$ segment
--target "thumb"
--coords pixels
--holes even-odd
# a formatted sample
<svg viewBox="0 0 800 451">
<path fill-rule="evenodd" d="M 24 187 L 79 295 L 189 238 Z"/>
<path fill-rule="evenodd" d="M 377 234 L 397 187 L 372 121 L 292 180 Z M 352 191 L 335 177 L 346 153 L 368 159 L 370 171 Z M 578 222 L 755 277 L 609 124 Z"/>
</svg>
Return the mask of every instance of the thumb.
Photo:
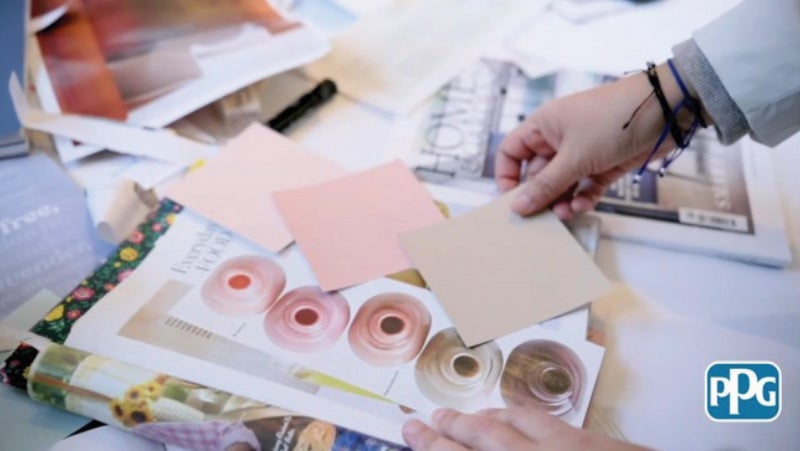
<svg viewBox="0 0 800 451">
<path fill-rule="evenodd" d="M 524 216 L 539 212 L 544 209 L 569 189 L 580 178 L 576 165 L 570 164 L 563 154 L 556 154 L 554 158 L 544 166 L 541 170 L 529 177 L 527 181 L 522 185 L 511 204 L 511 208 L 515 213 Z"/>
</svg>

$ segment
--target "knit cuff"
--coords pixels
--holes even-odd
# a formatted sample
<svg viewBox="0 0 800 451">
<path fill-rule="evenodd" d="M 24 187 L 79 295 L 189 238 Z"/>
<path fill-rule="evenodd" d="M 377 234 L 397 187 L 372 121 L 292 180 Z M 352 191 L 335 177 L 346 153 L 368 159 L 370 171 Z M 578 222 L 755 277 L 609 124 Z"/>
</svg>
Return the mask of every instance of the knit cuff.
<svg viewBox="0 0 800 451">
<path fill-rule="evenodd" d="M 719 140 L 726 145 L 734 143 L 750 131 L 747 121 L 743 113 L 730 96 L 711 65 L 699 47 L 692 38 L 673 47 L 673 60 L 680 75 L 686 83 L 692 86 L 699 97 L 707 113 L 713 120 Z"/>
</svg>

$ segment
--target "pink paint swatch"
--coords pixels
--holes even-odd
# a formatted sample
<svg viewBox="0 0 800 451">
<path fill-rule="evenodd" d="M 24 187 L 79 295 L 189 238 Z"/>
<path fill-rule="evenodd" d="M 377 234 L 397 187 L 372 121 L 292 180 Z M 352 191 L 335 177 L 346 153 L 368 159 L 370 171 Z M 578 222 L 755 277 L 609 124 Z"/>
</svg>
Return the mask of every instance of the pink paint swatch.
<svg viewBox="0 0 800 451">
<path fill-rule="evenodd" d="M 295 289 L 284 294 L 270 310 L 266 316 L 264 324 L 265 330 L 271 341 L 282 348 L 292 351 L 306 353 L 317 352 L 331 347 L 339 338 L 348 324 L 350 316 L 349 307 L 345 298 L 337 293 L 328 293 L 315 286 L 308 286 Z"/>
<path fill-rule="evenodd" d="M 346 174 L 345 170 L 335 163 L 307 151 L 283 136 L 259 124 L 254 124 L 226 145 L 219 154 L 203 166 L 192 171 L 169 188 L 165 194 L 169 198 L 235 232 L 255 243 L 276 253 L 291 243 L 292 237 L 271 199 L 271 194 L 274 190 L 293 188 L 333 179 Z"/>
<path fill-rule="evenodd" d="M 352 350 L 363 360 L 375 366 L 390 366 L 397 365 L 410 361 L 420 352 L 430 330 L 431 324 L 430 314 L 422 303 L 413 297 L 399 293 L 384 293 L 370 298 L 359 310 L 349 330 L 348 338 Z"/>
<path fill-rule="evenodd" d="M 443 221 L 443 216 L 424 187 L 400 160 L 370 170 L 311 186 L 274 193 L 273 197 L 285 221 L 314 271 L 323 289 L 334 290 L 358 284 L 412 267 L 399 243 L 398 234 L 428 226 Z"/>
<path fill-rule="evenodd" d="M 276 300 L 285 287 L 286 281 L 284 272 L 278 264 L 266 258 L 258 256 L 239 256 L 226 261 L 217 268 L 205 282 L 201 290 L 201 295 L 204 302 L 215 311 L 227 316 L 240 316 L 263 313 Z"/>
</svg>

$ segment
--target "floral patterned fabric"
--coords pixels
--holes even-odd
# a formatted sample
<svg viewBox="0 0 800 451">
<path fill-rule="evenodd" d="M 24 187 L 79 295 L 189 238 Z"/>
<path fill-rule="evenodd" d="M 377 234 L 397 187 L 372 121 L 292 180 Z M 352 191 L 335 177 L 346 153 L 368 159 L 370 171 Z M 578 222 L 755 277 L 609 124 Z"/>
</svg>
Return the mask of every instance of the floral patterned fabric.
<svg viewBox="0 0 800 451">
<path fill-rule="evenodd" d="M 155 246 L 157 240 L 166 233 L 178 213 L 182 210 L 182 206 L 166 198 L 130 236 L 127 240 L 121 243 L 115 252 L 40 321 L 32 327 L 31 331 L 56 343 L 63 344 L 69 334 L 73 324 L 104 296 L 130 275 L 133 271 Z M 0 369 L 0 382 L 26 389 L 26 374 L 37 353 L 35 348 L 22 344 L 6 359 L 5 366 Z"/>
</svg>

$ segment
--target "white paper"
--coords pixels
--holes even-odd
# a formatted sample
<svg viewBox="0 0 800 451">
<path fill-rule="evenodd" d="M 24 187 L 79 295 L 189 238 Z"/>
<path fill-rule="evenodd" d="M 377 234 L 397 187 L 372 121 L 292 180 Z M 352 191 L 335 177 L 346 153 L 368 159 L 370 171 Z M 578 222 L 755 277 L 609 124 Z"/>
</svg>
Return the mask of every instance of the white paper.
<svg viewBox="0 0 800 451">
<path fill-rule="evenodd" d="M 153 194 L 145 192 L 132 181 L 127 179 L 119 179 L 112 184 L 101 186 L 96 186 L 87 190 L 87 203 L 95 226 L 101 238 L 115 244 L 119 243 L 131 234 L 139 224 L 143 222 L 146 216 L 157 204 L 157 200 Z"/>
<path fill-rule="evenodd" d="M 54 8 L 38 16 L 31 18 L 27 25 L 27 32 L 31 34 L 41 32 L 59 20 L 69 9 L 69 0 L 64 0 L 64 4 Z"/>
<path fill-rule="evenodd" d="M 376 11 L 395 3 L 395 0 L 332 0 L 340 6 L 355 16 L 362 16 Z"/>
<path fill-rule="evenodd" d="M 596 211 L 591 213 L 602 219 L 602 234 L 616 239 L 646 244 L 658 247 L 705 254 L 768 266 L 784 267 L 792 263 L 792 257 L 784 214 L 781 206 L 774 157 L 768 148 L 747 138 L 729 147 L 723 147 L 708 131 L 704 137 L 700 132 L 694 137 L 693 146 L 705 138 L 708 144 L 702 147 L 706 158 L 705 165 L 712 169 L 703 169 L 719 178 L 704 183 L 712 187 L 718 200 L 728 203 L 749 205 L 749 221 L 744 217 L 744 223 L 752 223 L 752 230 L 748 233 L 732 231 L 730 227 L 739 227 L 743 224 L 741 218 L 732 226 L 731 219 L 717 208 L 705 207 L 692 220 L 684 222 L 663 221 L 611 212 Z M 688 152 L 671 166 L 670 174 L 682 175 L 677 169 L 684 165 L 694 164 Z M 719 163 L 725 164 L 724 158 L 730 158 L 740 165 L 737 172 Z M 800 142 L 800 134 L 784 143 L 789 146 Z M 658 193 L 668 199 L 670 186 Z M 698 227 L 699 222 L 707 226 L 710 221 L 714 222 L 714 228 Z M 702 181 L 704 174 L 698 172 L 695 178 Z M 739 188 L 742 193 L 733 193 L 733 187 Z M 728 224 L 728 229 L 719 226 L 720 222 Z M 714 170 L 712 163 L 719 165 L 720 169 Z M 701 194 L 696 194 L 695 199 L 702 200 Z M 681 193 L 673 188 L 674 193 Z M 673 199 L 680 199 L 676 194 Z"/>
<path fill-rule="evenodd" d="M 18 307 L 0 320 L 0 325 L 20 330 L 27 330 L 31 328 L 39 321 L 54 307 L 60 302 L 61 298 L 50 291 L 46 289 L 42 289 L 25 301 Z M 2 344 L 0 350 L 7 349 L 7 343 Z M 15 339 L 19 340 L 19 336 Z"/>
<path fill-rule="evenodd" d="M 196 59 L 204 77 L 189 82 L 166 95 L 157 98 L 130 111 L 128 122 L 149 127 L 162 127 L 207 104 L 224 96 L 267 77 L 302 65 L 319 58 L 329 50 L 326 39 L 316 30 L 308 26 L 298 28 L 265 38 L 257 45 L 252 45 L 229 51 L 197 56 Z"/>
<path fill-rule="evenodd" d="M 108 426 L 102 426 L 97 428 L 68 437 L 54 445 L 49 451 L 103 451 L 113 449 L 122 449 L 142 451 L 163 451 L 166 445 L 125 430 L 116 427 Z"/>
<path fill-rule="evenodd" d="M 595 19 L 605 15 L 624 11 L 635 7 L 634 2 L 627 0 L 554 0 L 551 6 L 551 10 L 576 23 L 580 23 Z"/>
<path fill-rule="evenodd" d="M 332 54 L 307 67 L 307 72 L 314 78 L 332 77 L 342 92 L 388 112 L 405 113 L 432 94 L 461 68 L 479 55 L 483 47 L 502 35 L 513 31 L 517 23 L 533 16 L 544 7 L 546 1 L 518 0 L 488 1 L 481 0 L 417 0 L 400 2 L 370 16 L 335 38 Z"/>
<path fill-rule="evenodd" d="M 156 160 L 148 158 L 106 151 L 94 154 L 66 164 L 69 174 L 81 185 L 87 190 L 98 186 L 108 185 L 121 178 L 128 179 L 139 185 L 142 189 L 149 190 L 159 187 L 166 181 L 186 170 L 184 165 Z"/>
<path fill-rule="evenodd" d="M 643 69 L 647 61 L 662 61 L 672 56 L 671 47 L 690 38 L 693 32 L 737 4 L 741 0 L 710 0 L 699 2 L 692 0 L 669 0 L 640 5 L 622 12 L 601 17 L 586 23 L 577 24 L 555 12 L 543 14 L 518 33 L 509 37 L 508 44 L 521 54 L 526 54 L 558 63 L 562 67 L 616 75 L 621 75 L 627 71 Z"/>
<path fill-rule="evenodd" d="M 216 146 L 200 143 L 180 136 L 168 130 L 143 128 L 116 121 L 74 115 L 49 113 L 31 107 L 25 98 L 16 74 L 12 74 L 8 84 L 14 106 L 21 123 L 27 128 L 100 146 L 107 149 L 138 156 L 144 156 L 159 160 L 188 166 L 201 159 L 213 156 L 217 150 Z"/>
</svg>

